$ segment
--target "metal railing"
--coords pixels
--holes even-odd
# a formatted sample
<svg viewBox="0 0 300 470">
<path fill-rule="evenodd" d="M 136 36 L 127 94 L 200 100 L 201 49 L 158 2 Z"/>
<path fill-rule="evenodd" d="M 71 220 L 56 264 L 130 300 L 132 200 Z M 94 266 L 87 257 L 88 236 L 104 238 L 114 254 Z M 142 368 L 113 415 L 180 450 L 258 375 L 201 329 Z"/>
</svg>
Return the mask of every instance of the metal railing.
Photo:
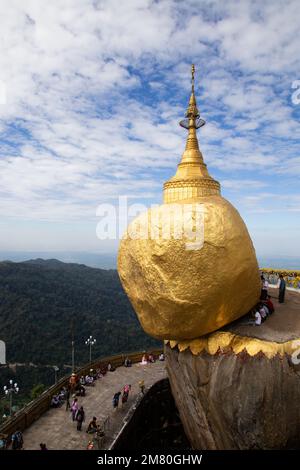
<svg viewBox="0 0 300 470">
<path fill-rule="evenodd" d="M 282 274 L 286 282 L 286 284 L 287 288 L 291 288 L 293 289 L 300 290 L 300 271 L 286 270 L 277 270 L 273 269 L 263 268 L 259 270 L 263 273 L 263 274 L 266 279 L 268 280 L 269 284 L 276 286 L 278 283 L 279 279 L 279 275 Z"/>
</svg>

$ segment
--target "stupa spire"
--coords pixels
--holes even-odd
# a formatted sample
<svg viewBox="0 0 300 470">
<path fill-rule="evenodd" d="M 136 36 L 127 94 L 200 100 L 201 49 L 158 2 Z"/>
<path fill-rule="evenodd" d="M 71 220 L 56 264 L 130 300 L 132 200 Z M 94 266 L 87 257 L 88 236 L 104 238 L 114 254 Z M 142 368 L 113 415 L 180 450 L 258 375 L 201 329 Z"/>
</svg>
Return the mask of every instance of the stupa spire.
<svg viewBox="0 0 300 470">
<path fill-rule="evenodd" d="M 181 126 L 188 130 L 188 134 L 185 148 L 175 176 L 164 184 L 164 203 L 175 202 L 185 199 L 209 195 L 220 194 L 220 185 L 217 181 L 213 180 L 209 174 L 200 149 L 197 137 L 197 129 L 203 126 L 206 122 L 200 116 L 196 101 L 195 90 L 195 67 L 192 63 L 191 72 L 191 93 L 185 117 L 180 123 Z"/>
</svg>

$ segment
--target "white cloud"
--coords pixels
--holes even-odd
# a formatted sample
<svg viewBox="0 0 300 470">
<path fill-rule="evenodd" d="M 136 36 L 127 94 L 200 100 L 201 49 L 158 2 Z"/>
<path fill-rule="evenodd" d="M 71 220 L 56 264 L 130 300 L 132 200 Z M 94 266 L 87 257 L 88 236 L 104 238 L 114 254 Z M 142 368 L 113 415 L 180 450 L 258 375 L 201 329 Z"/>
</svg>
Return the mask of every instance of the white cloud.
<svg viewBox="0 0 300 470">
<path fill-rule="evenodd" d="M 162 182 L 174 171 L 184 147 L 185 132 L 177 126 L 184 113 L 190 87 L 189 64 L 194 61 L 197 66 L 196 84 L 199 107 L 208 124 L 200 132 L 201 146 L 211 174 L 217 173 L 227 190 L 240 191 L 241 200 L 247 190 L 264 187 L 270 175 L 294 178 L 300 173 L 299 114 L 291 102 L 291 82 L 298 78 L 300 57 L 297 50 L 299 44 L 298 1 L 259 2 L 177 1 L 129 0 L 125 2 L 88 0 L 54 0 L 48 3 L 37 0 L 14 0 L 8 4 L 0 3 L 2 43 L 0 50 L 0 82 L 5 88 L 5 102 L 0 105 L 0 213 L 2 217 L 42 220 L 92 220 L 98 202 L 115 199 L 120 194 L 129 193 L 138 198 L 160 201 Z M 297 208 L 296 202 L 289 210 Z"/>
</svg>

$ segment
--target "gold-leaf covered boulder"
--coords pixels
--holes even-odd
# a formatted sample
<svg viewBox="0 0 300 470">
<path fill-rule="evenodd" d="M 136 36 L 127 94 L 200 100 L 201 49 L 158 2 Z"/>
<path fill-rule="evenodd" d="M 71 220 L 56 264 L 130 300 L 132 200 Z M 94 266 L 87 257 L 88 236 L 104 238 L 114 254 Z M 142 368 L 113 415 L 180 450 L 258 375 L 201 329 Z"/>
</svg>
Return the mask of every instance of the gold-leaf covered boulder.
<svg viewBox="0 0 300 470">
<path fill-rule="evenodd" d="M 196 129 L 204 124 L 198 110 L 194 93 L 193 70 L 192 75 L 192 92 L 185 119 L 179 123 L 189 131 L 185 150 L 175 176 L 164 184 L 164 204 L 150 209 L 145 213 L 138 216 L 129 226 L 120 244 L 118 260 L 118 270 L 122 284 L 134 308 L 145 331 L 156 338 L 181 340 L 196 338 L 220 328 L 248 312 L 258 301 L 260 293 L 260 280 L 258 266 L 252 242 L 246 227 L 237 210 L 220 195 L 220 185 L 209 174 L 198 145 Z"/>
</svg>

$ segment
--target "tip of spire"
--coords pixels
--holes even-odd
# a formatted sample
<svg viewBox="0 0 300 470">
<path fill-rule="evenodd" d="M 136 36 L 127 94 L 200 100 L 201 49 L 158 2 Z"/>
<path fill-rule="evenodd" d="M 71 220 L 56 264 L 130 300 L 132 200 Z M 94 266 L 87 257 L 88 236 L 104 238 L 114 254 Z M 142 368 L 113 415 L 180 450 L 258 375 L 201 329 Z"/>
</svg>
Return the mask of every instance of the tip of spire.
<svg viewBox="0 0 300 470">
<path fill-rule="evenodd" d="M 196 122 L 200 115 L 197 106 L 196 99 L 194 91 L 195 68 L 195 67 L 194 63 L 191 66 L 191 82 L 192 86 L 191 95 L 189 101 L 188 107 L 185 115 L 187 119 L 180 121 L 180 125 L 188 129 L 191 127 L 197 127 Z"/>
<path fill-rule="evenodd" d="M 193 63 L 191 66 L 191 77 L 192 89 L 192 93 L 194 93 L 194 82 L 195 70 L 195 66 Z"/>
</svg>

